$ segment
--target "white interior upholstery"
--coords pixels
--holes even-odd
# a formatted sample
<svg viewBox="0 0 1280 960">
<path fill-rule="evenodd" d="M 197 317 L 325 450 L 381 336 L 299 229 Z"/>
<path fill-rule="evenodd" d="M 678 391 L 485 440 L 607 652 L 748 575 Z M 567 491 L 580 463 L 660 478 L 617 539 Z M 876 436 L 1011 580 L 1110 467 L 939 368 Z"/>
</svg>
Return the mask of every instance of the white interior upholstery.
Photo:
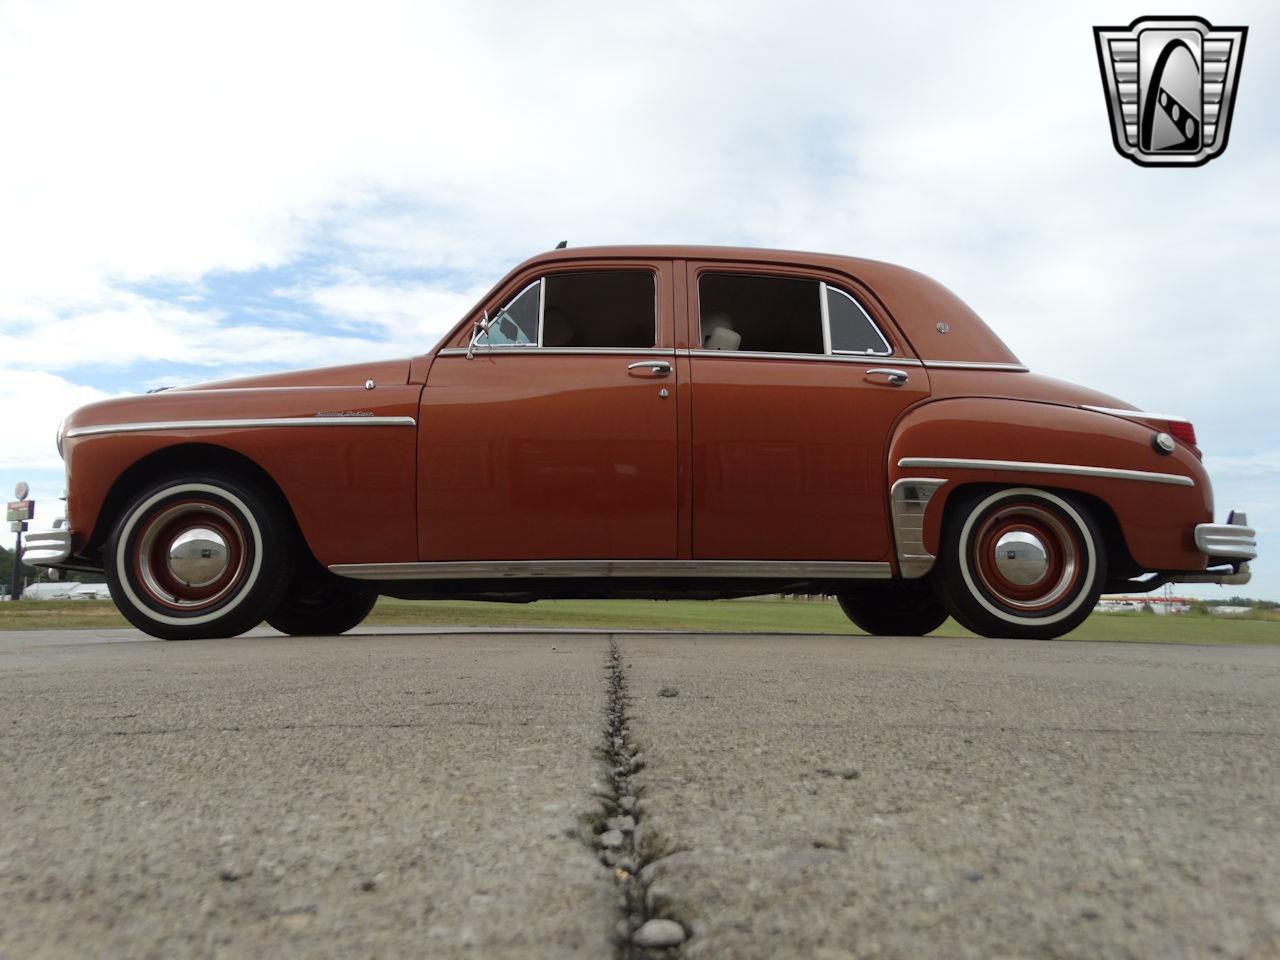
<svg viewBox="0 0 1280 960">
<path fill-rule="evenodd" d="M 712 328 L 705 338 L 704 348 L 709 350 L 728 351 L 734 351 L 738 349 L 742 340 L 741 335 L 729 327 L 719 325 Z"/>
</svg>

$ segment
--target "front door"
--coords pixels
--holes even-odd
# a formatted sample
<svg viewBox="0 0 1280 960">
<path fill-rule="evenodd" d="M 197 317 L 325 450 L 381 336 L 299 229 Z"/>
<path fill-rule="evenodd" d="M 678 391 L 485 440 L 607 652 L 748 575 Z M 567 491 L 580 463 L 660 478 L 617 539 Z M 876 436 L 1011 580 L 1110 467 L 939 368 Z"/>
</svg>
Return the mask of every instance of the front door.
<svg viewBox="0 0 1280 960">
<path fill-rule="evenodd" d="M 699 559 L 884 561 L 889 557 L 892 545 L 886 486 L 886 438 L 901 411 L 929 394 L 926 373 L 853 283 L 796 270 L 690 262 L 688 280 L 693 453 L 693 557 Z"/>
<path fill-rule="evenodd" d="M 556 272 L 520 277 L 487 308 L 493 321 L 469 358 L 461 343 L 442 351 L 432 365 L 421 403 L 419 474 L 420 557 L 425 561 L 577 559 L 671 559 L 676 557 L 676 399 L 670 262 L 613 262 L 557 265 Z"/>
</svg>

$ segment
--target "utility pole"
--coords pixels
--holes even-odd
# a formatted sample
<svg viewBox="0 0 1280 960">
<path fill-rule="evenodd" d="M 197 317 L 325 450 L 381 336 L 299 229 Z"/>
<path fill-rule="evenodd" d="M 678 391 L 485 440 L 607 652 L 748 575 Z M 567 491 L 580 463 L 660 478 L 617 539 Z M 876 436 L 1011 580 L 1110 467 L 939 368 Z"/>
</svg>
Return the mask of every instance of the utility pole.
<svg viewBox="0 0 1280 960">
<path fill-rule="evenodd" d="M 18 482 L 15 487 L 16 500 L 8 503 L 7 514 L 12 530 L 16 536 L 10 595 L 11 600 L 21 599 L 24 583 L 22 572 L 22 559 L 23 553 L 22 534 L 27 528 L 27 523 L 34 515 L 34 502 L 28 499 L 29 485 L 25 482 Z"/>
</svg>

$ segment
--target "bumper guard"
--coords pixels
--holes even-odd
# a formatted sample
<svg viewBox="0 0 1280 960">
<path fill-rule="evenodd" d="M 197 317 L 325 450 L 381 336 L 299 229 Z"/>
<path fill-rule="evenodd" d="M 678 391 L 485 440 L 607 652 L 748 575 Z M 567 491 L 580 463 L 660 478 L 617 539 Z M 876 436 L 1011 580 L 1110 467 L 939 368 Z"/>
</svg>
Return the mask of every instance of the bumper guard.
<svg viewBox="0 0 1280 960">
<path fill-rule="evenodd" d="M 47 531 L 29 533 L 24 537 L 23 548 L 23 563 L 39 566 L 56 566 L 67 561 L 71 551 L 71 531 L 66 529 L 56 529 Z"/>
</svg>

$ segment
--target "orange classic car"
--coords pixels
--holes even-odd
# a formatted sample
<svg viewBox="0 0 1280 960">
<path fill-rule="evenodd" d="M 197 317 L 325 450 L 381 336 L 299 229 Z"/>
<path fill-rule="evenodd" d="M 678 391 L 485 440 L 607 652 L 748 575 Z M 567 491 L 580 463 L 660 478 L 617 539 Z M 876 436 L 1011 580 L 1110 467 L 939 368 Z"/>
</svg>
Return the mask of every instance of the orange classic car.
<svg viewBox="0 0 1280 960">
<path fill-rule="evenodd" d="M 231 636 L 265 621 L 288 634 L 332 634 L 353 628 L 379 596 L 527 601 L 548 597 L 721 598 L 788 592 L 834 594 L 855 624 L 875 634 L 919 635 L 939 627 L 948 614 L 978 634 L 1054 638 L 1081 623 L 1103 590 L 1133 593 L 1171 582 L 1244 584 L 1257 547 L 1242 512 L 1215 523 L 1211 487 L 1191 423 L 1179 417 L 1143 412 L 1113 397 L 1029 372 L 967 305 L 935 281 L 903 267 L 847 257 L 749 249 L 633 246 L 551 251 L 514 268 L 433 349 L 415 357 L 211 383 L 90 404 L 69 415 L 57 437 L 67 474 L 67 528 L 29 538 L 30 562 L 104 571 L 119 609 L 139 629 L 168 640 Z"/>
</svg>

